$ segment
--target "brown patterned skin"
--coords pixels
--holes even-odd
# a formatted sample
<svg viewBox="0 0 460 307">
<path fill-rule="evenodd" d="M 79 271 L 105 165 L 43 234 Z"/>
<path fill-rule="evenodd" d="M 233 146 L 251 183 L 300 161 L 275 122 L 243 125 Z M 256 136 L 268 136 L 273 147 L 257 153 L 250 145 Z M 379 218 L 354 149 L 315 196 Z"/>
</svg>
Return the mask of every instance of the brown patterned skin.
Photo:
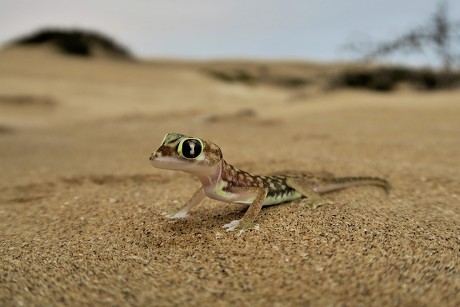
<svg viewBox="0 0 460 307">
<path fill-rule="evenodd" d="M 187 216 L 190 209 L 200 203 L 205 196 L 222 201 L 227 202 L 247 204 L 249 208 L 241 220 L 234 221 L 223 226 L 229 230 L 242 230 L 253 227 L 254 221 L 262 206 L 273 205 L 302 198 L 301 205 L 315 208 L 331 202 L 322 198 L 320 194 L 359 185 L 372 185 L 382 187 L 387 193 L 390 187 L 389 183 L 383 179 L 375 177 L 334 177 L 330 175 L 317 176 L 304 172 L 286 172 L 274 174 L 270 176 L 257 176 L 238 169 L 226 162 L 219 147 L 214 143 L 195 137 L 190 137 L 175 133 L 170 133 L 165 136 L 161 145 L 149 158 L 155 167 L 172 170 L 180 170 L 196 176 L 201 181 L 202 186 L 193 196 L 188 203 L 178 211 L 166 217 L 173 218 L 183 218 Z"/>
<path fill-rule="evenodd" d="M 279 175 L 277 176 L 261 176 L 253 175 L 247 172 L 240 170 L 229 164 L 224 160 L 222 160 L 222 180 L 228 182 L 227 189 L 223 189 L 227 191 L 230 188 L 235 186 L 240 187 L 256 187 L 265 188 L 268 190 L 267 197 L 274 197 L 278 195 L 287 194 L 295 191 L 286 184 L 286 176 Z"/>
</svg>

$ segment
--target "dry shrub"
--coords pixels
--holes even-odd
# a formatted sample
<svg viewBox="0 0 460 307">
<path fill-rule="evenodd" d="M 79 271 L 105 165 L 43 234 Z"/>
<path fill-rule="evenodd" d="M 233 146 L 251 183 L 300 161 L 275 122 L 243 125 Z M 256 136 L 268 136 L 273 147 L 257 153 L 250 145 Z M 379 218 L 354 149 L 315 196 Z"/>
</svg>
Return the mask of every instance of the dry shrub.
<svg viewBox="0 0 460 307">
<path fill-rule="evenodd" d="M 29 35 L 16 39 L 10 45 L 25 45 L 29 46 L 34 45 L 50 45 L 62 53 L 68 55 L 84 57 L 90 57 L 95 55 L 99 49 L 108 55 L 118 58 L 122 58 L 127 59 L 131 58 L 131 53 L 124 47 L 112 39 L 103 34 L 91 31 L 76 29 L 71 30 L 57 29 L 43 29 Z"/>
</svg>

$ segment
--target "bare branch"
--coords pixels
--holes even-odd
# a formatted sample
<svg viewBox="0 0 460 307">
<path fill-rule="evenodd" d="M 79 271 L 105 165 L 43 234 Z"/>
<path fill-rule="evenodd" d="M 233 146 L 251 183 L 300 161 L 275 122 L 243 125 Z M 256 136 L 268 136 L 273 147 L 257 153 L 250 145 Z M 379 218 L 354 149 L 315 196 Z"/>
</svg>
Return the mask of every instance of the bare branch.
<svg viewBox="0 0 460 307">
<path fill-rule="evenodd" d="M 457 56 L 454 50 L 455 46 L 460 40 L 460 21 L 450 21 L 448 15 L 448 6 L 446 1 L 439 2 L 436 10 L 426 24 L 413 29 L 389 41 L 376 44 L 368 42 L 364 43 L 356 42 L 347 45 L 346 49 L 361 55 L 361 58 L 367 61 L 397 53 L 402 53 L 409 54 L 419 52 L 429 48 L 433 49 L 442 64 L 445 71 L 450 71 L 453 65 L 456 61 Z"/>
</svg>

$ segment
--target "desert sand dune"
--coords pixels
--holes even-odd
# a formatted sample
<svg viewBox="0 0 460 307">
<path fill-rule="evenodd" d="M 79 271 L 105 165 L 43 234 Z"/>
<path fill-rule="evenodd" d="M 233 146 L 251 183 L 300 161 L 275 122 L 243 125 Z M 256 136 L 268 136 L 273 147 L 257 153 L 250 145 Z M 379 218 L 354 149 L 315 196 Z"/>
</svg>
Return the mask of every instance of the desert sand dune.
<svg viewBox="0 0 460 307">
<path fill-rule="evenodd" d="M 267 85 L 249 85 L 219 82 L 203 72 L 204 63 L 164 61 L 136 61 L 83 60 L 56 56 L 45 50 L 14 49 L 0 52 L 0 139 L 0 304 L 6 306 L 53 305 L 217 305 L 375 305 L 458 306 L 460 302 L 460 95 L 459 91 L 427 92 L 399 91 L 389 94 L 338 90 L 301 96 L 292 101 L 293 90 Z M 241 236 L 225 232 L 222 225 L 243 215 L 245 206 L 222 203 L 208 199 L 185 220 L 173 221 L 165 219 L 162 214 L 179 208 L 200 185 L 196 179 L 184 173 L 164 171 L 152 167 L 147 159 L 167 132 L 179 132 L 212 140 L 221 147 L 227 161 L 250 172 L 265 174 L 284 169 L 329 172 L 339 175 L 369 175 L 386 177 L 394 187 L 388 198 L 376 187 L 360 187 L 325 195 L 335 204 L 314 210 L 303 209 L 295 202 L 263 209 L 257 220 L 259 230 L 248 231 Z M 21 97 L 28 97 L 30 103 L 14 104 Z M 53 101 L 49 106 L 33 101 Z"/>
</svg>

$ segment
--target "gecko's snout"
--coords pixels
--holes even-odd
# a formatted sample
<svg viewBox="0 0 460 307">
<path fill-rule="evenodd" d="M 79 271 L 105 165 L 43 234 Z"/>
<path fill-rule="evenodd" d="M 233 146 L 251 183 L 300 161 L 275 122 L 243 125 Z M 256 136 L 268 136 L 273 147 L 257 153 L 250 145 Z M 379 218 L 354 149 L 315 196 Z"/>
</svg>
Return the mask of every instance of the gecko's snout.
<svg viewBox="0 0 460 307">
<path fill-rule="evenodd" d="M 155 152 L 151 154 L 149 158 L 150 161 L 155 160 L 159 155 L 159 153 L 157 152 Z"/>
</svg>

